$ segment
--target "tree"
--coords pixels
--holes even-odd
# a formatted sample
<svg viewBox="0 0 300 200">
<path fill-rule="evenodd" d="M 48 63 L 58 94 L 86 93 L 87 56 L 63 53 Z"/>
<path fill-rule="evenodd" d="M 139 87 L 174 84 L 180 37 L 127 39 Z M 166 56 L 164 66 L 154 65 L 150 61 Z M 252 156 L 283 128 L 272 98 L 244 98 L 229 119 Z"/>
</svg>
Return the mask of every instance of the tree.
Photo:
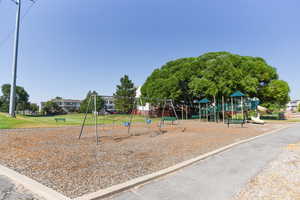
<svg viewBox="0 0 300 200">
<path fill-rule="evenodd" d="M 129 79 L 128 75 L 123 75 L 125 76 L 120 79 L 120 85 L 117 85 L 116 91 L 114 94 L 114 102 L 115 106 L 118 111 L 123 113 L 127 113 L 131 112 L 134 106 L 134 104 L 136 93 L 136 89 L 133 82 Z"/>
<path fill-rule="evenodd" d="M 29 105 L 29 95 L 23 87 L 17 86 L 16 89 L 16 108 L 19 110 L 26 110 Z M 10 93 L 10 88 L 11 88 L 10 84 L 3 84 L 1 88 L 2 92 L 2 96 L 0 98 L 1 104 L 0 111 L 3 112 L 7 112 L 9 111 Z"/>
<path fill-rule="evenodd" d="M 159 69 L 154 70 L 152 74 L 148 77 L 141 89 L 142 96 L 150 98 L 169 98 L 179 102 L 184 101 L 185 104 L 192 104 L 193 100 L 205 97 L 211 98 L 215 96 L 220 99 L 223 96 L 227 97 L 237 90 L 239 90 L 251 97 L 257 97 L 266 107 L 282 107 L 288 102 L 290 89 L 286 82 L 278 79 L 279 78 L 275 68 L 267 64 L 264 59 L 258 57 L 242 56 L 225 52 L 212 52 L 196 57 L 178 59 L 167 63 Z"/>
<path fill-rule="evenodd" d="M 87 110 L 88 108 L 88 113 L 92 113 L 94 110 L 94 106 L 95 106 L 94 102 L 94 98 L 89 98 L 93 95 L 95 95 L 97 96 L 96 101 L 96 109 L 98 113 L 104 106 L 104 100 L 100 97 L 96 91 L 89 91 L 87 94 L 85 99 L 81 102 L 80 107 L 80 111 L 81 113 L 85 113 Z M 90 104 L 89 109 L 88 107 L 89 101 L 91 101 Z"/>
<path fill-rule="evenodd" d="M 300 112 L 300 102 L 298 105 L 298 112 Z"/>
<path fill-rule="evenodd" d="M 39 110 L 39 106 L 38 105 L 34 103 L 30 103 L 29 108 L 30 111 L 34 112 L 38 112 Z"/>
<path fill-rule="evenodd" d="M 288 94 L 290 90 L 288 85 L 285 81 L 279 80 L 273 80 L 259 92 L 261 92 L 261 93 L 260 97 L 263 103 L 262 106 L 264 106 L 268 108 L 272 111 L 277 110 L 284 108 L 285 108 L 286 104 L 290 101 L 290 97 L 286 94 Z"/>
<path fill-rule="evenodd" d="M 0 110 L 1 112 L 2 103 L 3 105 L 2 99 L 0 96 Z"/>
<path fill-rule="evenodd" d="M 64 112 L 62 108 L 61 107 L 60 108 L 58 104 L 52 101 L 49 101 L 45 102 L 43 106 L 42 111 L 43 112 L 47 115 L 51 115 L 64 114 Z"/>
</svg>

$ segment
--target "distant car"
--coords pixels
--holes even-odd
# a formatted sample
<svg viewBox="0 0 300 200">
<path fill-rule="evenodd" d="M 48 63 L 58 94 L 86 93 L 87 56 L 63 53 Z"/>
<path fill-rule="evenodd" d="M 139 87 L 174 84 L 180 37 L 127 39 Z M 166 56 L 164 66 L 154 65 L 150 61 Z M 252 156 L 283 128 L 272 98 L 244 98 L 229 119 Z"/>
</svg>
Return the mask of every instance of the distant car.
<svg viewBox="0 0 300 200">
<path fill-rule="evenodd" d="M 115 111 L 109 110 L 105 110 L 106 113 L 104 114 L 117 114 L 117 112 Z"/>
</svg>

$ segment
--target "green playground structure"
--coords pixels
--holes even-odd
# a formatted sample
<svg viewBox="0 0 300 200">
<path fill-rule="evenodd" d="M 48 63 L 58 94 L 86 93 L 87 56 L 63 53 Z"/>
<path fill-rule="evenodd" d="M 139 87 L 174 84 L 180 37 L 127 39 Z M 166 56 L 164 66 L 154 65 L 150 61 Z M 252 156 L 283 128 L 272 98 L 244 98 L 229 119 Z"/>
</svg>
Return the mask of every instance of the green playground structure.
<svg viewBox="0 0 300 200">
<path fill-rule="evenodd" d="M 194 113 L 191 115 L 191 119 L 197 119 L 212 122 L 216 122 L 223 121 L 224 123 L 234 119 L 237 120 L 246 120 L 248 117 L 249 111 L 256 111 L 260 101 L 256 98 L 252 98 L 248 97 L 240 91 L 237 91 L 228 98 L 223 97 L 219 99 L 215 99 L 211 101 L 207 98 L 204 98 L 200 100 L 194 101 L 195 105 L 199 108 L 194 109 Z"/>
</svg>

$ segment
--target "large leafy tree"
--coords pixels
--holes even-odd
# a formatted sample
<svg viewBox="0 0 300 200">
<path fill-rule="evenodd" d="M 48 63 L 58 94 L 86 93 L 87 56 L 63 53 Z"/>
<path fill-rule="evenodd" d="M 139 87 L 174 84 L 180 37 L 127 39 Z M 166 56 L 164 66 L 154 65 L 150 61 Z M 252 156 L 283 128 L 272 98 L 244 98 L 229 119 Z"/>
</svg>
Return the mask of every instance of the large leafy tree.
<svg viewBox="0 0 300 200">
<path fill-rule="evenodd" d="M 38 105 L 34 103 L 30 103 L 29 108 L 30 111 L 34 112 L 38 112 L 39 110 L 39 106 Z"/>
<path fill-rule="evenodd" d="M 219 98 L 223 96 L 227 97 L 235 91 L 239 90 L 251 97 L 258 97 L 265 106 L 270 107 L 282 107 L 289 101 L 289 85 L 284 81 L 280 80 L 275 68 L 267 64 L 264 59 L 258 57 L 242 56 L 225 52 L 211 52 L 198 57 L 186 58 L 179 59 L 167 63 L 159 69 L 156 69 L 147 79 L 141 90 L 143 96 L 151 98 L 169 98 L 173 99 L 177 102 L 183 101 L 187 104 L 191 104 L 194 99 L 198 99 L 204 97 L 215 97 Z"/>
<path fill-rule="evenodd" d="M 100 97 L 96 91 L 89 91 L 87 94 L 85 99 L 81 102 L 80 107 L 80 112 L 82 113 L 89 112 L 87 113 L 92 113 L 94 111 L 95 107 L 94 97 L 91 98 L 92 95 L 96 95 L 96 109 L 98 113 L 104 106 L 104 100 Z M 89 103 L 90 100 L 90 105 L 88 105 Z"/>
<path fill-rule="evenodd" d="M 59 106 L 56 102 L 50 101 L 48 101 L 44 103 L 42 110 L 43 113 L 44 111 L 44 114 L 49 115 L 65 114 L 64 113 L 64 112 L 62 108 L 60 107 Z"/>
<path fill-rule="evenodd" d="M 125 76 L 120 79 L 120 85 L 117 85 L 117 88 L 115 93 L 114 94 L 114 103 L 116 108 L 119 112 L 128 113 L 133 109 L 134 105 L 135 98 L 136 94 L 136 87 L 135 87 L 133 82 L 129 79 L 128 75 L 123 75 Z"/>
<path fill-rule="evenodd" d="M 29 95 L 26 90 L 22 87 L 21 86 L 17 86 L 16 89 L 16 108 L 19 110 L 24 110 L 28 108 L 30 104 L 29 103 Z M 10 94 L 11 85 L 9 84 L 5 84 L 1 86 L 2 95 L 0 98 L 1 103 L 0 111 L 3 112 L 8 112 L 9 108 Z"/>
</svg>

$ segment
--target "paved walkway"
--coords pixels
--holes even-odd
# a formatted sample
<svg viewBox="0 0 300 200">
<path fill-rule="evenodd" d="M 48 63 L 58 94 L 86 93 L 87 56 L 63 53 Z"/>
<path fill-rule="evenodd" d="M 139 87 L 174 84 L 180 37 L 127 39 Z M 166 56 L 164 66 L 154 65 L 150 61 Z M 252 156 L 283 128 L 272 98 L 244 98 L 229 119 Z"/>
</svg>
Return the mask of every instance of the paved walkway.
<svg viewBox="0 0 300 200">
<path fill-rule="evenodd" d="M 37 200 L 32 195 L 21 189 L 16 187 L 16 185 L 11 182 L 8 178 L 0 175 L 0 200 Z"/>
<path fill-rule="evenodd" d="M 243 144 L 199 162 L 189 167 L 140 187 L 129 190 L 111 198 L 114 200 L 197 200 L 229 200 L 243 188 L 249 180 L 259 172 L 283 150 L 286 145 L 300 141 L 300 123 L 294 126 L 283 130 L 278 133 L 273 134 L 259 138 L 251 142 Z"/>
</svg>

